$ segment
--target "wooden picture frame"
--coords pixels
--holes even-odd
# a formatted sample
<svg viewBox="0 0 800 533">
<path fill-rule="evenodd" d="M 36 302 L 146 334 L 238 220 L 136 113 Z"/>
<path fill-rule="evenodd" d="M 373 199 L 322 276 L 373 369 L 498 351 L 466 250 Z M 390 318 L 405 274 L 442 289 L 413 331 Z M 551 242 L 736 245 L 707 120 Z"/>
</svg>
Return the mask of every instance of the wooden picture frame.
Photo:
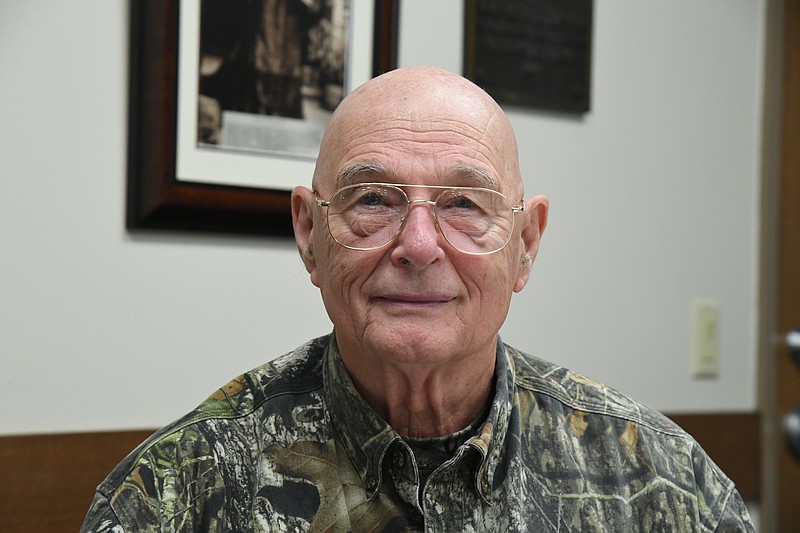
<svg viewBox="0 0 800 533">
<path fill-rule="evenodd" d="M 150 229 L 163 229 L 279 236 L 292 236 L 290 191 L 214 183 L 198 183 L 178 178 L 176 168 L 178 125 L 178 79 L 180 0 L 135 0 L 130 3 L 131 7 L 128 179 L 126 225 L 129 230 Z M 374 14 L 372 64 L 373 75 L 395 68 L 397 9 L 398 0 L 374 0 Z"/>
</svg>

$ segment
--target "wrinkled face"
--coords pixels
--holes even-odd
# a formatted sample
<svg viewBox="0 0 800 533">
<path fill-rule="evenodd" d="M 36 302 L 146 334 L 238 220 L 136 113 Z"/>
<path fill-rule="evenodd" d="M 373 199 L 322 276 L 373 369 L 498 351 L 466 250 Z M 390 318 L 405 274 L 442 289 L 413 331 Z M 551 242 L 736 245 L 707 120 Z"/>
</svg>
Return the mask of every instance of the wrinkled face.
<svg viewBox="0 0 800 533">
<path fill-rule="evenodd" d="M 306 204 L 314 219 L 309 241 L 310 253 L 304 258 L 314 283 L 319 286 L 341 348 L 386 358 L 399 363 L 433 363 L 467 357 L 475 351 L 493 351 L 497 333 L 505 318 L 513 291 L 523 287 L 528 274 L 522 260 L 526 248 L 520 235 L 528 214 L 515 214 L 515 228 L 510 243 L 499 252 L 482 256 L 467 255 L 452 248 L 437 230 L 430 204 L 413 203 L 402 231 L 390 244 L 376 250 L 357 251 L 344 248 L 333 240 L 326 226 L 326 209 L 310 204 L 307 191 Z M 314 190 L 325 201 L 341 186 L 362 182 L 427 185 L 492 187 L 506 195 L 514 206 L 522 203 L 522 190 L 516 158 L 516 146 L 506 121 L 492 101 L 463 91 L 462 83 L 432 85 L 405 79 L 400 88 L 373 82 L 371 89 L 352 95 L 325 139 L 314 179 Z M 410 200 L 432 200 L 440 192 L 432 189 L 407 188 Z"/>
</svg>

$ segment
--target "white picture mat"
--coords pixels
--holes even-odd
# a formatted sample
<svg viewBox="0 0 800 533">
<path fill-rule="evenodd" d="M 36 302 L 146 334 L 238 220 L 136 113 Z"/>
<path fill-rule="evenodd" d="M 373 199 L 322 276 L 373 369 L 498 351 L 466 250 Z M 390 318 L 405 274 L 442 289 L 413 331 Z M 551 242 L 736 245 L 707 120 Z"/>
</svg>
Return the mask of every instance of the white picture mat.
<svg viewBox="0 0 800 533">
<path fill-rule="evenodd" d="M 176 179 L 180 181 L 283 190 L 290 190 L 295 186 L 310 183 L 315 163 L 313 160 L 260 154 L 252 154 L 216 149 L 204 149 L 197 146 L 197 114 L 198 104 L 200 0 L 181 0 L 179 23 L 177 138 L 176 143 Z M 350 0 L 350 13 L 351 21 L 349 33 L 348 60 L 345 71 L 345 93 L 371 78 L 373 41 L 374 2 L 367 0 Z"/>
</svg>

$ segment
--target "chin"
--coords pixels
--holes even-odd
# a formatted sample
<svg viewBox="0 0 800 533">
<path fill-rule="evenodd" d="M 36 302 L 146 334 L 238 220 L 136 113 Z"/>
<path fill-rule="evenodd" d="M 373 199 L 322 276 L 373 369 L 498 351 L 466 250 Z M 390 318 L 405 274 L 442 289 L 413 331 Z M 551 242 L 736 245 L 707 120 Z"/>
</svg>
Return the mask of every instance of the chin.
<svg viewBox="0 0 800 533">
<path fill-rule="evenodd" d="M 365 341 L 372 346 L 375 352 L 386 358 L 397 362 L 414 363 L 431 363 L 445 360 L 463 351 L 463 336 L 458 339 L 454 339 L 449 336 L 442 335 L 442 330 L 438 328 L 412 327 L 394 327 L 365 337 Z"/>
</svg>

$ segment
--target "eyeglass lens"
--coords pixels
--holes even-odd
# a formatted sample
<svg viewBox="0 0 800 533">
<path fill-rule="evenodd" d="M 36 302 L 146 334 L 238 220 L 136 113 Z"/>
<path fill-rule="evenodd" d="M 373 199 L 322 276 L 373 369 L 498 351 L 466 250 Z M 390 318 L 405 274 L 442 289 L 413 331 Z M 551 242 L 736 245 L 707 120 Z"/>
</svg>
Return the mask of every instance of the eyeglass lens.
<svg viewBox="0 0 800 533">
<path fill-rule="evenodd" d="M 400 231 L 409 209 L 409 199 L 403 190 L 397 187 L 380 184 L 359 184 L 342 188 L 333 195 L 328 206 L 328 222 L 331 233 L 335 240 L 344 246 L 355 249 L 367 250 L 381 247 L 391 242 Z M 508 201 L 502 194 L 488 189 L 474 188 L 454 188 L 445 190 L 435 198 L 434 213 L 439 228 L 447 241 L 455 248 L 465 253 L 476 254 L 490 253 L 500 249 L 507 243 L 513 228 L 513 211 Z"/>
</svg>

